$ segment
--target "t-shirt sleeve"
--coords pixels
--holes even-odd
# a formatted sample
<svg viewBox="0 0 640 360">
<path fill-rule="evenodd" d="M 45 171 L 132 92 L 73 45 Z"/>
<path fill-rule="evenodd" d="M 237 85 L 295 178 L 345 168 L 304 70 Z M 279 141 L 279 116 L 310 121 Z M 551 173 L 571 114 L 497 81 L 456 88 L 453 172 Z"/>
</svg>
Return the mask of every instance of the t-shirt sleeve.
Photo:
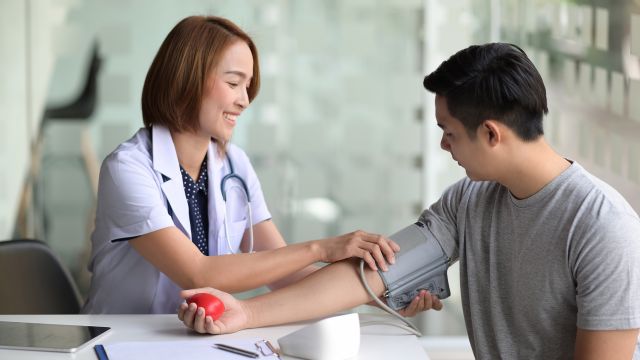
<svg viewBox="0 0 640 360">
<path fill-rule="evenodd" d="M 108 241 L 113 241 L 133 238 L 164 228 L 174 225 L 165 203 L 160 186 L 157 181 L 150 163 L 144 165 L 143 160 L 117 153 L 113 153 L 103 163 L 100 173 L 98 196 L 98 206 L 96 216 L 96 225 Z"/>
<path fill-rule="evenodd" d="M 421 222 L 425 223 L 429 230 L 442 247 L 447 255 L 453 262 L 458 260 L 459 255 L 457 221 L 457 214 L 467 183 L 466 179 L 462 179 L 445 190 L 440 199 L 423 211 L 419 219 Z"/>
<path fill-rule="evenodd" d="M 590 224 L 578 224 L 583 231 L 578 233 L 570 249 L 571 270 L 576 284 L 576 301 L 578 309 L 577 324 L 579 328 L 590 330 L 607 330 L 640 328 L 640 220 L 634 214 L 615 212 L 609 212 L 601 215 L 597 222 Z"/>
</svg>

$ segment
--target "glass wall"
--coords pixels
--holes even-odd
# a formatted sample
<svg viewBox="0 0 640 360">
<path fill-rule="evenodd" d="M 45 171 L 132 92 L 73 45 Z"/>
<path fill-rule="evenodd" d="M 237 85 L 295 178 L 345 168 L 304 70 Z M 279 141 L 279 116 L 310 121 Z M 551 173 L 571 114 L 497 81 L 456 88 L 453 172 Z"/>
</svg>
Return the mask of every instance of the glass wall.
<svg viewBox="0 0 640 360">
<path fill-rule="evenodd" d="M 51 27 L 52 67 L 46 82 L 46 102 L 41 110 L 44 115 L 36 131 L 34 143 L 38 145 L 38 170 L 33 183 L 32 213 L 22 213 L 15 229 L 15 237 L 36 237 L 47 241 L 69 266 L 83 291 L 87 290 L 89 275 L 86 271 L 99 165 L 105 156 L 142 126 L 139 100 L 147 69 L 165 35 L 183 17 L 193 14 L 212 14 L 230 18 L 251 34 L 260 50 L 262 73 L 262 89 L 256 100 L 240 119 L 233 141 L 247 151 L 261 180 L 264 192 L 275 222 L 289 243 L 333 236 L 360 229 L 388 235 L 416 219 L 422 207 L 421 169 L 423 164 L 422 147 L 424 109 L 422 85 L 424 3 L 420 1 L 203 1 L 140 1 L 52 0 L 47 3 L 58 20 Z M 61 110 L 73 109 L 76 102 L 86 101 L 83 90 L 89 81 L 96 81 L 90 110 L 80 114 Z M 25 16 L 29 18 L 40 3 L 32 0 Z"/>
<path fill-rule="evenodd" d="M 445 187 L 465 175 L 439 147 L 441 133 L 433 116 L 433 98 L 422 89 L 422 78 L 454 52 L 475 43 L 506 40 L 521 45 L 538 66 L 548 86 L 550 112 L 544 129 L 554 147 L 618 189 L 637 211 L 640 206 L 640 110 L 640 12 L 640 4 L 634 0 L 615 1 L 487 0 L 483 1 L 393 0 L 306 1 L 284 0 L 207 0 L 169 1 L 27 0 L 23 6 L 3 4 L 2 9 L 17 15 L 2 24 L 16 23 L 24 40 L 8 36 L 8 26 L 2 27 L 3 54 L 19 45 L 21 57 L 11 57 L 9 76 L 27 96 L 15 102 L 10 88 L 3 87 L 2 105 L 14 119 L 2 126 L 4 139 L 0 163 L 19 172 L 14 177 L 0 176 L 0 197 L 0 230 L 10 228 L 15 208 L 20 208 L 13 236 L 43 238 L 62 256 L 85 292 L 88 284 L 87 264 L 98 168 L 104 157 L 141 127 L 140 96 L 147 69 L 165 35 L 181 18 L 194 14 L 214 14 L 230 18 L 253 35 L 260 52 L 263 79 L 260 95 L 240 119 L 233 141 L 247 151 L 260 178 L 274 221 L 289 243 L 342 234 L 359 229 L 388 235 L 415 220 L 421 210 L 437 199 Z M 416 318 L 427 334 L 465 335 L 456 265 L 449 271 L 452 293 L 442 312 L 429 312 Z M 41 116 L 49 110 L 71 104 L 81 96 L 90 73 L 95 44 L 99 60 L 92 111 L 83 115 Z M 35 173 L 27 208 L 16 204 L 26 166 L 35 153 Z M 18 138 L 30 139 L 10 146 Z M 21 148 L 16 156 L 8 149 Z"/>
<path fill-rule="evenodd" d="M 544 77 L 548 90 L 550 112 L 545 125 L 549 140 L 560 152 L 577 161 L 594 174 L 604 180 L 622 193 L 636 211 L 640 211 L 640 107 L 638 101 L 640 97 L 640 3 L 635 1 L 505 1 L 503 5 L 501 31 L 502 38 L 522 45 L 534 60 Z"/>
<path fill-rule="evenodd" d="M 640 107 L 640 8 L 640 2 L 631 0 L 617 1 L 497 0 L 489 0 L 481 2 L 454 1 L 450 2 L 425 1 L 425 73 L 432 71 L 438 64 L 456 51 L 474 43 L 483 43 L 489 41 L 505 41 L 517 44 L 525 50 L 540 71 L 546 84 L 550 110 L 544 125 L 547 139 L 559 153 L 578 162 L 588 170 L 611 185 L 622 194 L 636 211 L 640 211 Z M 427 95 L 424 152 L 427 159 L 424 170 L 426 206 L 438 197 L 441 191 L 460 174 L 447 165 L 449 161 L 438 150 L 441 131 L 428 123 L 434 124 L 432 98 Z M 459 311 L 459 292 L 452 290 L 452 297 L 443 313 L 429 312 L 422 317 L 431 334 L 455 334 L 464 332 Z M 454 265 L 449 271 L 451 286 L 457 288 L 457 270 Z"/>
</svg>

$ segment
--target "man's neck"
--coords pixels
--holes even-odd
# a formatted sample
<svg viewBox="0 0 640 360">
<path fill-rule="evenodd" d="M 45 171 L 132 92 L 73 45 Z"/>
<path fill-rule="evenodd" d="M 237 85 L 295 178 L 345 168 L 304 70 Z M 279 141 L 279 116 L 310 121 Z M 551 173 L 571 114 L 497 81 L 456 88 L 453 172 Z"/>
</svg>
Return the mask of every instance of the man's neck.
<svg viewBox="0 0 640 360">
<path fill-rule="evenodd" d="M 569 161 L 556 153 L 542 138 L 533 142 L 528 142 L 523 145 L 518 146 L 516 150 L 512 152 L 508 161 L 509 166 L 504 168 L 504 173 L 498 181 L 509 189 L 513 196 L 519 199 L 524 199 L 534 195 L 558 176 L 571 165 Z"/>
</svg>

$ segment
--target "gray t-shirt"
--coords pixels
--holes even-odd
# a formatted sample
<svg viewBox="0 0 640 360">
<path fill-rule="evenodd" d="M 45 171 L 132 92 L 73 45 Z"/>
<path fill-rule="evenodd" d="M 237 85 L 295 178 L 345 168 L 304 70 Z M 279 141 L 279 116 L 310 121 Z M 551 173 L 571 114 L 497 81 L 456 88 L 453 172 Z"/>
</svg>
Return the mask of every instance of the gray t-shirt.
<svg viewBox="0 0 640 360">
<path fill-rule="evenodd" d="M 422 213 L 421 217 L 452 260 L 460 260 L 460 277 L 463 308 L 468 334 L 475 356 L 480 359 L 567 359 L 573 357 L 577 327 L 590 330 L 606 330 L 640 328 L 640 219 L 619 193 L 574 162 L 571 166 L 536 194 L 524 200 L 517 199 L 503 186 L 494 182 L 475 182 L 465 178 L 447 189 L 441 199 Z M 633 359 L 640 359 L 638 345 Z"/>
</svg>

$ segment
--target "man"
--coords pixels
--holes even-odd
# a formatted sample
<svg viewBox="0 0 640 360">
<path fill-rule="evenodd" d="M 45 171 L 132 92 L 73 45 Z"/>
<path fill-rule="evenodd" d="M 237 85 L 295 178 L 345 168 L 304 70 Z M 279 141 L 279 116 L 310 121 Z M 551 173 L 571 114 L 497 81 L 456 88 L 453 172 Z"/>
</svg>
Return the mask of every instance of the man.
<svg viewBox="0 0 640 360">
<path fill-rule="evenodd" d="M 441 145 L 466 172 L 467 176 L 446 190 L 441 198 L 419 217 L 451 259 L 460 261 L 461 292 L 467 331 L 475 356 L 482 359 L 506 358 L 567 359 L 640 359 L 637 348 L 640 323 L 640 219 L 626 201 L 612 188 L 590 174 L 577 163 L 559 155 L 544 141 L 542 120 L 547 111 L 546 90 L 540 75 L 522 50 L 512 44 L 494 43 L 470 47 L 455 54 L 424 79 L 425 88 L 434 93 L 437 124 L 443 131 Z M 314 318 L 361 304 L 369 300 L 360 283 L 354 259 L 330 265 L 289 287 L 245 301 L 237 301 L 227 294 L 210 290 L 222 298 L 228 309 L 224 316 L 215 322 L 183 304 L 178 315 L 186 324 L 200 332 L 216 333 Z M 385 291 L 380 275 L 368 269 L 366 276 L 377 296 Z M 441 304 L 436 301 L 428 305 L 439 310 Z M 188 296 L 200 290 L 183 291 Z"/>
</svg>

